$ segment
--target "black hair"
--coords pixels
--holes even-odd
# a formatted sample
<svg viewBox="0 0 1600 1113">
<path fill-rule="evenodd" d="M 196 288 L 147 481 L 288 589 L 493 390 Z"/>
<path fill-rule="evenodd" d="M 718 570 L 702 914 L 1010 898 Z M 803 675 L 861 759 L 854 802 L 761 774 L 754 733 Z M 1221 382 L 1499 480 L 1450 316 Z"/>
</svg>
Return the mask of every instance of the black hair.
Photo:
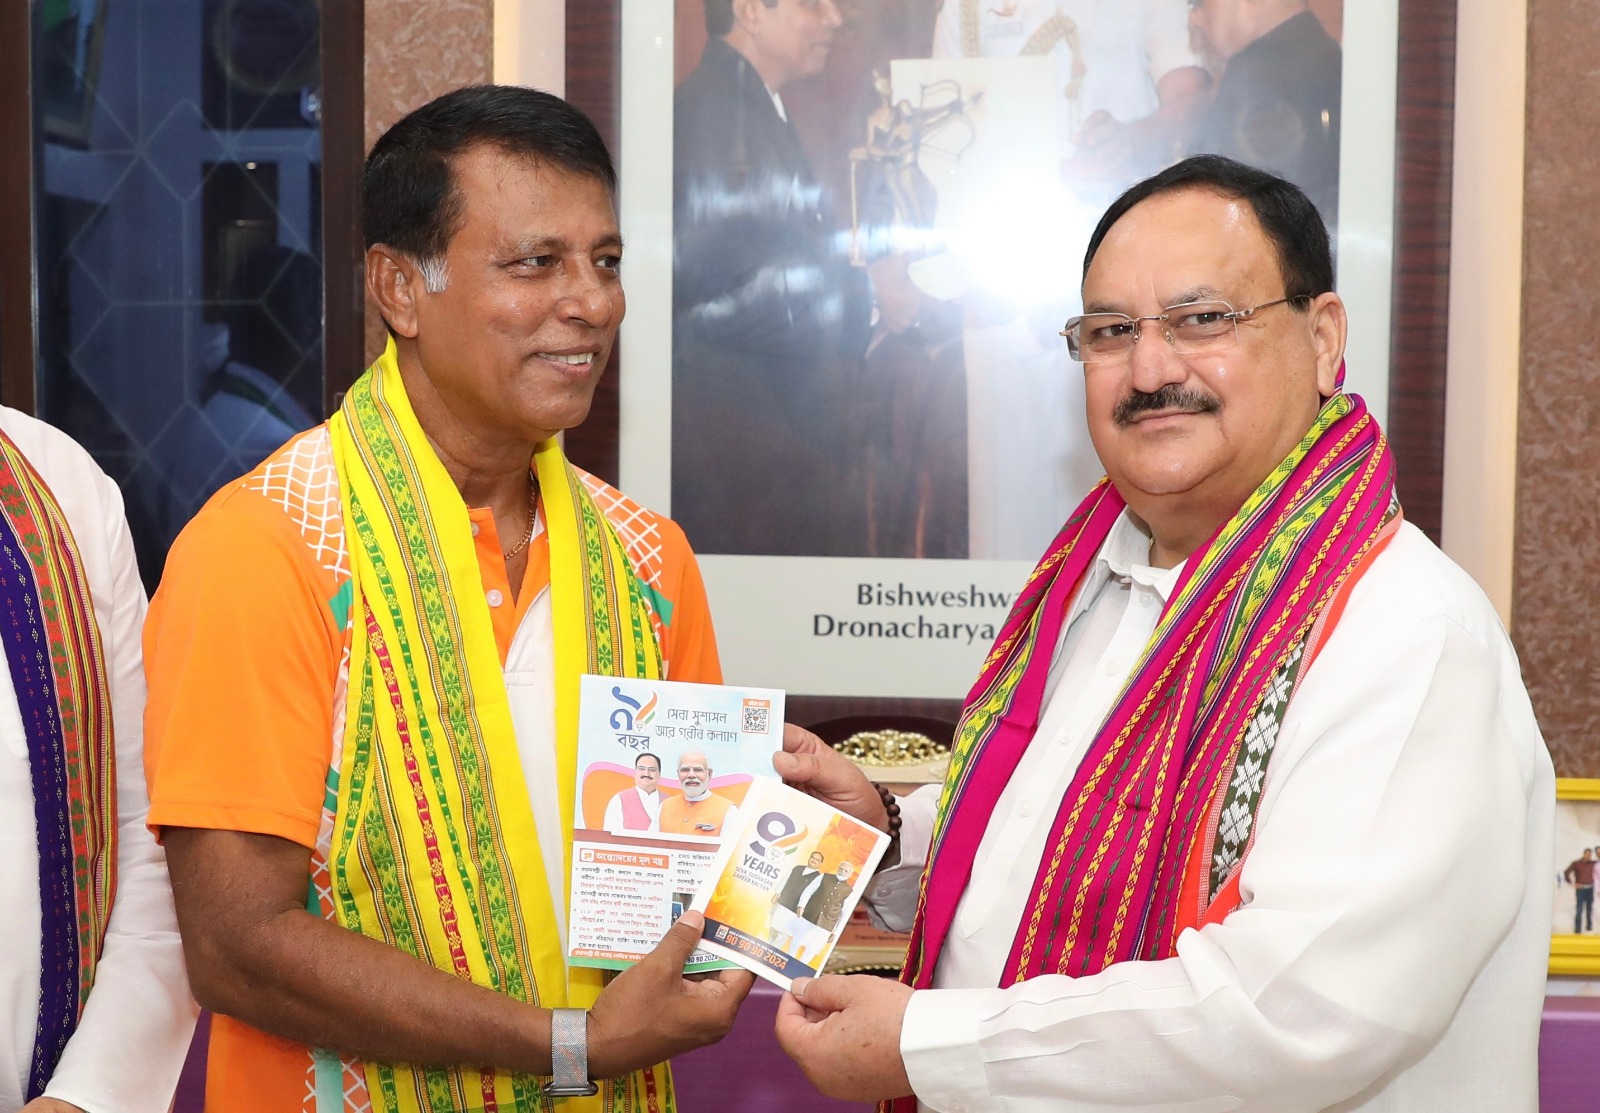
<svg viewBox="0 0 1600 1113">
<path fill-rule="evenodd" d="M 728 34 L 734 27 L 733 0 L 705 0 L 703 7 L 706 30 L 709 37 L 720 38 Z M 780 0 L 761 0 L 768 9 L 776 7 Z"/>
<path fill-rule="evenodd" d="M 453 89 L 408 114 L 379 137 L 367 158 L 362 179 L 362 228 L 365 246 L 383 243 L 419 262 L 442 258 L 462 218 L 462 200 L 455 185 L 452 161 L 473 146 L 484 145 L 601 181 L 614 195 L 617 174 L 601 135 L 585 114 L 557 96 L 527 87 L 504 85 L 476 85 Z"/>
<path fill-rule="evenodd" d="M 636 755 L 634 763 L 636 769 L 641 759 L 648 757 L 655 761 L 656 767 L 658 774 L 662 769 L 662 763 L 659 757 L 653 753 L 648 751 L 642 751 Z"/>
<path fill-rule="evenodd" d="M 1130 187 L 1109 206 L 1089 240 L 1083 266 L 1085 276 L 1102 242 L 1112 226 L 1137 204 L 1159 195 L 1190 189 L 1206 190 L 1248 203 L 1263 231 L 1276 250 L 1286 295 L 1290 299 L 1313 297 L 1332 290 L 1335 277 L 1328 231 L 1317 208 L 1300 188 L 1284 178 L 1219 155 L 1206 154 L 1190 157 Z M 1295 301 L 1294 308 L 1303 309 L 1303 302 Z"/>
</svg>

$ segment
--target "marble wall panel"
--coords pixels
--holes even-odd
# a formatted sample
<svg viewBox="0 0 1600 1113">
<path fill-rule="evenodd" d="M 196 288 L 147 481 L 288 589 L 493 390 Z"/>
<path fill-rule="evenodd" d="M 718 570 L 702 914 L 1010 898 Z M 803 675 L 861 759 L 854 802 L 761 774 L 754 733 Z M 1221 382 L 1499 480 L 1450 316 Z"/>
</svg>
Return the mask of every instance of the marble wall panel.
<svg viewBox="0 0 1600 1113">
<path fill-rule="evenodd" d="M 493 67 L 493 0 L 365 0 L 365 140 L 368 150 L 380 134 L 409 111 L 443 93 L 463 85 L 492 81 Z M 369 362 L 381 351 L 385 332 L 375 306 L 369 298 L 366 317 L 366 355 Z"/>
<path fill-rule="evenodd" d="M 1538 717 L 1561 776 L 1600 777 L 1600 544 L 1600 306 L 1600 223 L 1595 218 L 1600 178 L 1600 25 L 1593 0 L 1530 0 L 1529 13 L 1521 375 L 1518 420 L 1517 535 L 1513 593 L 1513 632 Z"/>
</svg>

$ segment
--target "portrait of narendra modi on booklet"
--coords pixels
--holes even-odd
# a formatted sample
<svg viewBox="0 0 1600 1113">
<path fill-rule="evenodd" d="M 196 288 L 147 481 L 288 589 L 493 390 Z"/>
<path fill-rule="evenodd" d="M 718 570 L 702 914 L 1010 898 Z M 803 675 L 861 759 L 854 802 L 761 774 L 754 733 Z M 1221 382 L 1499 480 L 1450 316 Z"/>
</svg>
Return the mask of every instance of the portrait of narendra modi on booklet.
<svg viewBox="0 0 1600 1113">
<path fill-rule="evenodd" d="M 691 907 L 705 914 L 702 949 L 732 961 L 787 989 L 795 978 L 819 975 L 888 843 L 888 836 L 805 794 L 766 778 L 758 778 L 747 793 L 737 828 L 725 840 L 711 871 L 714 879 L 700 890 Z"/>
</svg>

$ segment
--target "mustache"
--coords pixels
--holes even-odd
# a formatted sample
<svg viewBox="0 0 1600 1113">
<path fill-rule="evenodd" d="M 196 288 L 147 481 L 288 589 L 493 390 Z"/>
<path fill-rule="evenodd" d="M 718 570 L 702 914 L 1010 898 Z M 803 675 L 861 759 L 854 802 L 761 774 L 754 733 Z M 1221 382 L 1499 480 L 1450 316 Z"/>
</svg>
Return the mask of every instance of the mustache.
<svg viewBox="0 0 1600 1113">
<path fill-rule="evenodd" d="M 1197 413 L 1213 413 L 1220 410 L 1222 404 L 1215 396 L 1175 384 L 1168 384 L 1153 392 L 1133 391 L 1117 403 L 1112 414 L 1114 422 L 1123 428 L 1131 423 L 1141 413 L 1169 410 Z"/>
</svg>

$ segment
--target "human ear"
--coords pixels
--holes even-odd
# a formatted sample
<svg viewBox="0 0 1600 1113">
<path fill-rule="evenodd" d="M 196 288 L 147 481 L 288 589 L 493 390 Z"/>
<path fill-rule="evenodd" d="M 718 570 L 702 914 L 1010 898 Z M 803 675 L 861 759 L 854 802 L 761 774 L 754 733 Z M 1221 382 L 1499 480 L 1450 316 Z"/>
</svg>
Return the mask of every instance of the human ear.
<svg viewBox="0 0 1600 1113">
<path fill-rule="evenodd" d="M 752 33 L 754 24 L 759 22 L 760 15 L 757 10 L 763 6 L 760 0 L 733 0 L 732 9 L 735 25 L 741 28 L 747 33 Z"/>
<path fill-rule="evenodd" d="M 418 333 L 415 294 L 421 282 L 420 276 L 408 259 L 383 244 L 374 244 L 367 252 L 365 259 L 365 277 L 367 292 L 377 304 L 388 327 L 399 337 L 414 339 Z"/>
<path fill-rule="evenodd" d="M 1308 310 L 1315 356 L 1318 393 L 1325 399 L 1338 391 L 1338 375 L 1343 362 L 1348 332 L 1348 324 L 1346 310 L 1341 298 L 1336 293 L 1327 292 L 1313 299 Z"/>
</svg>

